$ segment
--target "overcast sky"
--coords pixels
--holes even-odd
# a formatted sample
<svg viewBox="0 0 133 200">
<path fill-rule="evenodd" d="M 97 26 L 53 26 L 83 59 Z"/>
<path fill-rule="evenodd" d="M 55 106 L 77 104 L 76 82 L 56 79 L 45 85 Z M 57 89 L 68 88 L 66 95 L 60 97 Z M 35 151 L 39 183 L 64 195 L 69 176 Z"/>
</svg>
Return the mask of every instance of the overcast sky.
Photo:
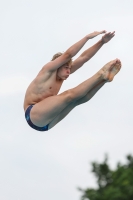
<svg viewBox="0 0 133 200">
<path fill-rule="evenodd" d="M 91 172 L 91 167 L 90 163 L 93 161 L 103 161 L 105 153 L 108 153 L 110 166 L 111 165 L 113 169 L 118 161 L 124 162 L 126 154 L 133 153 L 133 94 L 132 90 L 133 82 L 132 74 L 133 60 L 133 0 L 92 1 L 88 0 L 48 0 L 24 0 L 20 1 L 16 0 L 6 0 L 0 2 L 0 102 L 0 119 L 1 123 L 0 130 L 0 199 L 3 200 L 51 200 L 55 199 L 62 200 L 80 200 L 81 193 L 77 191 L 77 187 L 85 188 L 95 186 L 95 179 Z M 60 92 L 76 86 L 96 73 L 104 64 L 113 59 L 118 58 L 122 60 L 122 69 L 112 82 L 105 85 L 95 96 L 91 101 L 76 108 L 63 120 L 48 132 L 38 132 L 30 128 L 25 121 L 23 107 L 23 102 L 25 91 L 30 83 L 44 64 L 48 62 L 56 52 L 64 51 L 87 34 L 96 31 L 105 30 L 110 31 L 116 31 L 116 35 L 110 42 L 103 46 L 97 54 L 87 63 L 80 69 L 69 77 L 64 83 Z M 102 37 L 99 36 L 92 40 L 89 40 L 77 56 L 86 49 L 97 42 Z"/>
</svg>

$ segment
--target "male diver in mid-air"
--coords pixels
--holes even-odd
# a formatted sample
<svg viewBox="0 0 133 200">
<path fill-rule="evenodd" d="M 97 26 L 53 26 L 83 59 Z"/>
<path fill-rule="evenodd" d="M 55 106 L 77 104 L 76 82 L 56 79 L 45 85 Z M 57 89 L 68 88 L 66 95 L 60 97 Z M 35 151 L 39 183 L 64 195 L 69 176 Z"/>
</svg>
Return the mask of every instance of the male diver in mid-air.
<svg viewBox="0 0 133 200">
<path fill-rule="evenodd" d="M 28 88 L 26 92 L 24 103 L 25 117 L 29 125 L 34 129 L 40 131 L 46 131 L 52 128 L 66 116 L 73 108 L 90 100 L 103 85 L 108 82 L 111 82 L 116 74 L 118 73 L 121 67 L 121 61 L 118 59 L 113 60 L 106 64 L 94 75 L 77 86 L 62 93 L 58 94 L 59 91 L 64 81 L 73 73 L 81 67 L 85 63 L 92 58 L 103 45 L 111 40 L 114 36 L 116 32 L 110 32 L 102 31 L 98 32 L 96 31 L 89 34 L 73 45 L 67 50 L 63 53 L 58 53 L 54 55 L 51 61 L 44 65 L 36 77 L 31 83 Z M 74 61 L 72 61 L 72 57 L 76 55 L 89 39 L 91 39 L 95 37 L 100 34 L 104 34 L 100 40 L 95 44 L 91 47 L 86 50 Z"/>
</svg>

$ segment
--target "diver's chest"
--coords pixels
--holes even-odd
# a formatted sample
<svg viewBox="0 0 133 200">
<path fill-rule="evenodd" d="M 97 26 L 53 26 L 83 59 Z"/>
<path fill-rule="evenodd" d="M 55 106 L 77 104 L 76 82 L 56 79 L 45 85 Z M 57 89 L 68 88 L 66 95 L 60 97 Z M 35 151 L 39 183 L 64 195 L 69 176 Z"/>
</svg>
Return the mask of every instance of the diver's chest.
<svg viewBox="0 0 133 200">
<path fill-rule="evenodd" d="M 52 84 L 49 84 L 48 90 L 50 90 L 48 91 L 54 95 L 57 95 L 61 87 L 62 83 L 58 82 L 56 82 Z"/>
</svg>

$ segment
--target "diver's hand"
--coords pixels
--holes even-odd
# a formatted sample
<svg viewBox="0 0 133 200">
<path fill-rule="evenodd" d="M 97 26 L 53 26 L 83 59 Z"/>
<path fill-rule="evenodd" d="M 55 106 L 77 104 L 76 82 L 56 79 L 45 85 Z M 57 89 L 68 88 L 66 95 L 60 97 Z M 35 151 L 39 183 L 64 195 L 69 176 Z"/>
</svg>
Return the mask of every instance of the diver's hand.
<svg viewBox="0 0 133 200">
<path fill-rule="evenodd" d="M 87 35 L 88 39 L 91 39 L 101 34 L 106 33 L 106 31 L 104 30 L 102 31 L 95 31 Z"/>
<path fill-rule="evenodd" d="M 104 35 L 101 40 L 102 40 L 103 45 L 104 44 L 110 41 L 115 35 L 115 31 L 113 32 L 109 32 Z"/>
</svg>

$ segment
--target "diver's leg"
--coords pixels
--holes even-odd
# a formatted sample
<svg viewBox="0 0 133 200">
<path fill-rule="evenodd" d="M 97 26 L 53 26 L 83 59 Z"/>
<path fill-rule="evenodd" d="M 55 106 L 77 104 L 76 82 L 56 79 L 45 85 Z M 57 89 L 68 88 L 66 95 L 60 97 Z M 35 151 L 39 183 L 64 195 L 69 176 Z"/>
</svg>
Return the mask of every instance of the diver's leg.
<svg viewBox="0 0 133 200">
<path fill-rule="evenodd" d="M 99 72 L 92 77 L 88 79 L 76 87 L 68 90 L 58 95 L 48 97 L 41 101 L 35 104 L 32 108 L 30 113 L 30 117 L 33 124 L 40 127 L 44 126 L 48 124 L 57 116 L 69 105 L 74 102 L 83 97 L 96 85 L 102 80 L 103 80 L 103 78 Z"/>
<path fill-rule="evenodd" d="M 50 122 L 49 126 L 49 130 L 50 129 L 56 125 L 58 123 L 64 118 L 65 118 L 72 109 L 81 104 L 88 102 L 98 91 L 98 90 L 107 82 L 103 81 L 100 83 L 92 89 L 82 98 L 74 102 L 69 105 L 56 117 L 54 117 L 56 118 L 51 121 L 53 122 Z"/>
</svg>

